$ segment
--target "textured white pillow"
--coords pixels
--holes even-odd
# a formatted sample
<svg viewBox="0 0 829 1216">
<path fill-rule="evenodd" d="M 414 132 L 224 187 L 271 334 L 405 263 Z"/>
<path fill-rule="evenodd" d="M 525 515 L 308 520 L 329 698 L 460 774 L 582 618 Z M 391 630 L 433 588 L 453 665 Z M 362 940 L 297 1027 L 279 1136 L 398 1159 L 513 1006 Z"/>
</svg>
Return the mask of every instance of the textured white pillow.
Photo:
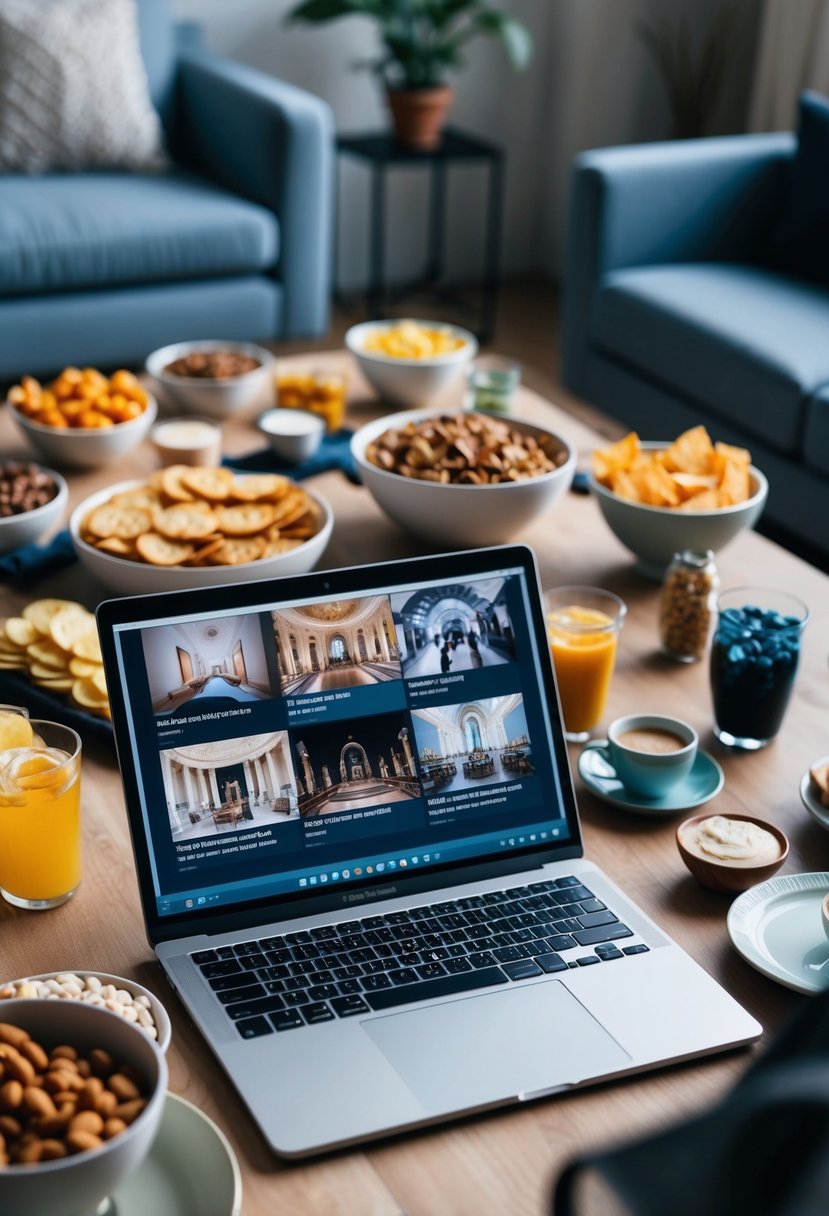
<svg viewBox="0 0 829 1216">
<path fill-rule="evenodd" d="M 136 0 L 0 0 L 0 171 L 36 174 L 52 170 L 74 170 L 95 168 L 158 169 L 164 164 L 161 123 L 150 99 L 148 82 L 140 49 Z"/>
</svg>

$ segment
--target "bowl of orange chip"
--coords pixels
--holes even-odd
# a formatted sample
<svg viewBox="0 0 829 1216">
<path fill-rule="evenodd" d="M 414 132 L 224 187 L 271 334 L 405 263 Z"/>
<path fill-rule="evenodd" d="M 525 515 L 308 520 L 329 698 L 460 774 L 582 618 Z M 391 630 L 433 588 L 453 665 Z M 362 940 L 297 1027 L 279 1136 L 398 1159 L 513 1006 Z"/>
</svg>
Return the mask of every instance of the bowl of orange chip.
<svg viewBox="0 0 829 1216">
<path fill-rule="evenodd" d="M 344 341 L 363 374 L 384 402 L 402 407 L 422 407 L 460 402 L 466 368 L 477 351 L 477 340 L 470 331 L 440 322 L 407 320 L 362 322 L 346 331 Z"/>
<path fill-rule="evenodd" d="M 235 473 L 226 468 L 171 465 L 160 470 L 147 481 L 127 481 L 93 494 L 74 510 L 69 525 L 74 546 L 80 560 L 99 581 L 120 595 L 128 595 L 271 578 L 312 570 L 322 556 L 333 528 L 333 510 L 322 497 L 281 475 L 266 473 Z"/>
<path fill-rule="evenodd" d="M 111 462 L 135 448 L 147 435 L 157 414 L 157 403 L 131 372 L 121 368 L 110 377 L 93 368 L 66 367 L 56 379 L 44 386 L 35 377 L 25 376 L 9 390 L 7 398 L 12 418 L 28 442 L 57 467 L 92 468 Z"/>
<path fill-rule="evenodd" d="M 684 432 L 674 442 L 643 441 L 633 432 L 612 445 L 594 452 L 588 480 L 604 518 L 621 543 L 637 556 L 639 570 L 648 577 L 661 578 L 674 553 L 683 549 L 719 551 L 760 517 L 768 494 L 768 479 L 752 463 L 748 450 L 712 440 L 703 425 Z"/>
</svg>

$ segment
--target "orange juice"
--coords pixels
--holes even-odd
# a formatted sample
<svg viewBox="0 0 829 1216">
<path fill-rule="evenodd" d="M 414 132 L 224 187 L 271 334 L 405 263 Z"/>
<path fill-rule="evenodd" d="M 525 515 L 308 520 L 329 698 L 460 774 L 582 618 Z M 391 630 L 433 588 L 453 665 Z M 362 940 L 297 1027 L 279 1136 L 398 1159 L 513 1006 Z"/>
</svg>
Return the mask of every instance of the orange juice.
<svg viewBox="0 0 829 1216">
<path fill-rule="evenodd" d="M 615 662 L 618 634 L 624 615 L 624 605 L 617 601 L 622 611 L 616 611 L 612 603 L 616 597 L 609 596 L 611 613 L 585 603 L 567 602 L 553 592 L 547 596 L 548 613 L 547 618 L 548 632 L 567 736 L 583 738 L 596 725 L 604 712 Z"/>
<path fill-rule="evenodd" d="M 0 749 L 0 891 L 11 902 L 22 907 L 49 907 L 65 901 L 81 881 L 80 783 L 80 741 L 72 730 L 55 724 L 37 722 L 31 745 Z"/>
<path fill-rule="evenodd" d="M 343 428 L 347 389 L 346 377 L 337 373 L 295 371 L 283 372 L 276 377 L 278 406 L 305 410 L 323 417 L 328 432 L 334 432 Z"/>
</svg>

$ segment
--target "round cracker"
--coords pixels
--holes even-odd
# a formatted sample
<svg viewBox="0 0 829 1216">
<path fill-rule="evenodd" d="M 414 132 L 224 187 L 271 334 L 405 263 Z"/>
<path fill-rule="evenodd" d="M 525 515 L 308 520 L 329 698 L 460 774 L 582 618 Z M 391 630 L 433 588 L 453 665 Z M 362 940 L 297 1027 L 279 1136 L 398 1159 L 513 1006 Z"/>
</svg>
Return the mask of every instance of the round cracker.
<svg viewBox="0 0 829 1216">
<path fill-rule="evenodd" d="M 76 657 L 96 662 L 102 666 L 102 654 L 97 629 L 93 623 L 92 628 L 74 643 L 73 652 Z"/>
<path fill-rule="evenodd" d="M 169 540 L 194 540 L 203 538 L 211 534 L 217 525 L 213 510 L 205 502 L 198 502 L 178 504 L 156 511 L 153 516 L 153 529 Z"/>
<path fill-rule="evenodd" d="M 221 546 L 208 557 L 208 563 L 212 565 L 238 565 L 253 562 L 262 557 L 265 551 L 266 543 L 262 536 L 250 536 L 248 537 L 229 537 L 222 542 Z"/>
<path fill-rule="evenodd" d="M 101 670 L 101 665 L 93 660 L 90 660 L 77 657 L 71 657 L 69 664 L 69 672 L 77 678 L 84 677 L 93 677 L 97 671 Z"/>
<path fill-rule="evenodd" d="M 71 690 L 72 695 L 76 702 L 86 708 L 98 709 L 107 704 L 107 699 L 88 678 L 78 678 L 72 683 Z"/>
<path fill-rule="evenodd" d="M 64 649 L 51 639 L 43 638 L 27 647 L 26 652 L 30 662 L 45 665 L 49 667 L 64 670 L 68 667 L 69 657 Z"/>
<path fill-rule="evenodd" d="M 150 564 L 158 566 L 175 566 L 187 560 L 194 552 L 193 543 L 173 541 L 155 532 L 149 532 L 137 538 L 136 549 L 140 557 Z"/>
<path fill-rule="evenodd" d="M 76 606 L 74 601 L 70 601 L 54 598 L 45 598 L 33 601 L 24 607 L 21 614 L 24 618 L 32 623 L 40 635 L 48 635 L 49 629 L 49 620 L 63 608 Z"/>
<path fill-rule="evenodd" d="M 289 478 L 278 474 L 258 473 L 244 475 L 237 474 L 233 480 L 232 491 L 232 497 L 240 501 L 249 502 L 263 500 L 276 501 L 288 492 L 292 484 Z"/>
<path fill-rule="evenodd" d="M 94 619 L 88 611 L 80 606 L 63 609 L 52 618 L 49 629 L 50 637 L 62 650 L 71 652 L 75 641 L 89 631 L 91 625 L 94 625 Z"/>
<path fill-rule="evenodd" d="M 180 479 L 183 486 L 195 495 L 213 502 L 221 502 L 228 498 L 235 478 L 229 469 L 221 467 L 210 467 L 196 466 L 186 468 Z"/>
<path fill-rule="evenodd" d="M 95 547 L 102 551 L 115 556 L 124 557 L 128 557 L 134 553 L 135 547 L 133 541 L 126 541 L 118 537 L 107 537 L 95 542 Z"/>
<path fill-rule="evenodd" d="M 163 504 L 159 490 L 148 484 L 115 495 L 109 500 L 111 505 L 126 507 L 135 507 L 152 512 Z"/>
<path fill-rule="evenodd" d="M 23 617 L 11 617 L 4 622 L 4 631 L 6 638 L 16 646 L 25 647 L 37 640 L 39 634 L 32 622 Z"/>
<path fill-rule="evenodd" d="M 245 503 L 234 506 L 217 508 L 215 513 L 218 529 L 229 537 L 246 537 L 261 532 L 273 522 L 274 508 L 272 504 L 264 503 Z"/>
<path fill-rule="evenodd" d="M 35 683 L 44 688 L 54 691 L 70 691 L 73 686 L 74 678 L 70 676 L 64 675 L 50 678 L 38 677 L 33 677 Z"/>
<path fill-rule="evenodd" d="M 151 517 L 149 512 L 141 508 L 116 506 L 106 503 L 94 509 L 86 518 L 84 522 L 85 529 L 94 536 L 100 538 L 117 537 L 121 539 L 134 539 L 151 528 Z"/>
<path fill-rule="evenodd" d="M 193 500 L 193 495 L 182 483 L 181 478 L 183 473 L 190 471 L 187 465 L 170 465 L 163 469 L 158 477 L 163 495 L 172 502 L 188 502 Z"/>
</svg>

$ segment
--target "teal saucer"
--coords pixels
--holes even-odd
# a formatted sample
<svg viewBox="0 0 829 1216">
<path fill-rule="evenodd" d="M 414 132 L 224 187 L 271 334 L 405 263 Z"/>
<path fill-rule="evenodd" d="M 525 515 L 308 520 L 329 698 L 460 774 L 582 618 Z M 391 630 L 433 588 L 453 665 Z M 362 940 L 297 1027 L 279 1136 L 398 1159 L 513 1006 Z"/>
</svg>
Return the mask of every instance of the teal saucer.
<svg viewBox="0 0 829 1216">
<path fill-rule="evenodd" d="M 578 771 L 584 783 L 593 794 L 615 806 L 641 814 L 661 817 L 697 807 L 707 802 L 718 794 L 724 783 L 724 774 L 719 764 L 712 756 L 700 749 L 688 775 L 676 784 L 669 793 L 659 798 L 651 799 L 640 797 L 625 789 L 610 763 L 606 740 L 594 740 L 587 744 L 578 757 Z"/>
</svg>

